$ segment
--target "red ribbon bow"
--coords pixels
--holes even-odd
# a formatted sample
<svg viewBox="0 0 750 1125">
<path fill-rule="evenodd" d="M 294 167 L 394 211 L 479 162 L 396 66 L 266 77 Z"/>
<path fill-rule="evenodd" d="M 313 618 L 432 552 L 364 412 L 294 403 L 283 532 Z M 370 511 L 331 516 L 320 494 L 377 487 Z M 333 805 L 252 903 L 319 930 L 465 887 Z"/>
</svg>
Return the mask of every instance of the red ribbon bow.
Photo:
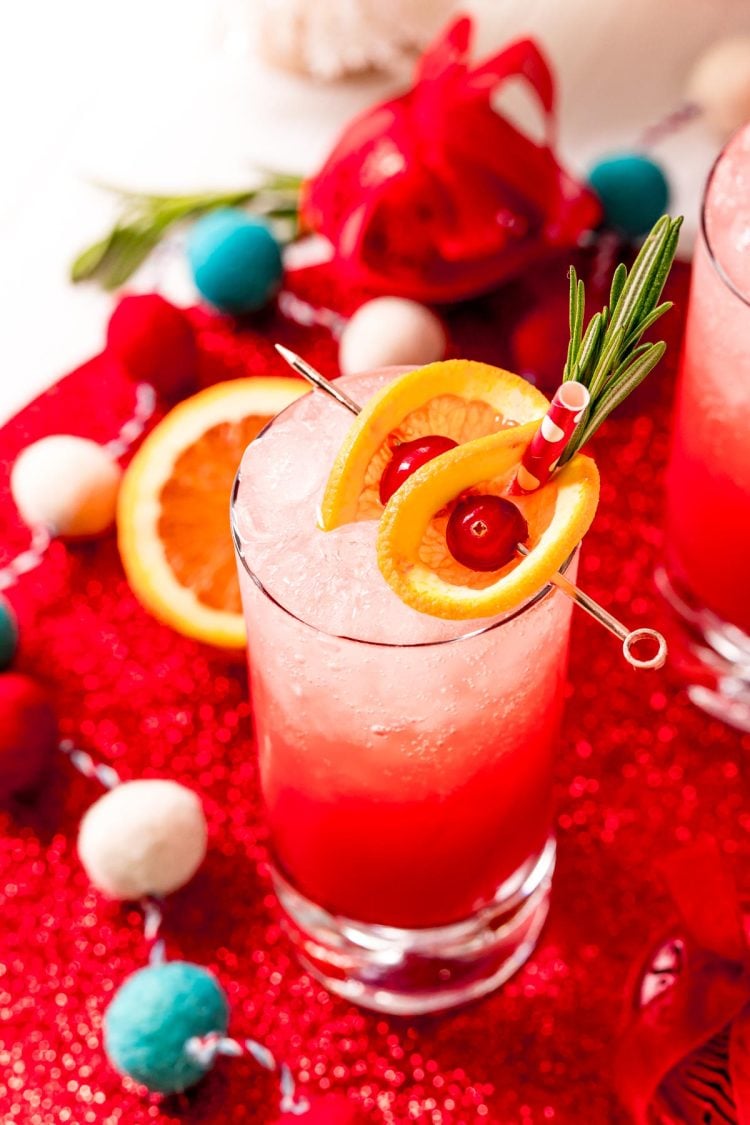
<svg viewBox="0 0 750 1125">
<path fill-rule="evenodd" d="M 325 235 L 334 246 L 339 272 L 347 283 L 427 301 L 455 301 L 489 289 L 520 271 L 551 247 L 570 246 L 598 222 L 600 211 L 595 195 L 563 172 L 552 151 L 555 94 L 553 78 L 546 61 L 532 40 L 519 40 L 472 69 L 469 60 L 472 21 L 463 16 L 446 29 L 419 62 L 414 86 L 401 96 L 367 110 L 347 127 L 321 171 L 304 187 L 300 213 L 307 226 Z M 511 78 L 522 78 L 538 102 L 544 119 L 545 143 L 537 145 L 492 107 L 492 100 L 500 86 Z"/>
<path fill-rule="evenodd" d="M 684 968 L 675 981 L 643 1006 L 639 988 L 635 993 L 632 1012 L 617 1054 L 616 1074 L 618 1090 L 638 1125 L 650 1123 L 649 1108 L 657 1090 L 672 1069 L 728 1026 L 728 1070 L 737 1125 L 750 1125 L 750 949 L 737 890 L 713 840 L 703 840 L 677 853 L 662 864 L 663 873 L 681 917 L 684 942 Z M 697 1093 L 695 1102 L 705 1107 Z"/>
</svg>

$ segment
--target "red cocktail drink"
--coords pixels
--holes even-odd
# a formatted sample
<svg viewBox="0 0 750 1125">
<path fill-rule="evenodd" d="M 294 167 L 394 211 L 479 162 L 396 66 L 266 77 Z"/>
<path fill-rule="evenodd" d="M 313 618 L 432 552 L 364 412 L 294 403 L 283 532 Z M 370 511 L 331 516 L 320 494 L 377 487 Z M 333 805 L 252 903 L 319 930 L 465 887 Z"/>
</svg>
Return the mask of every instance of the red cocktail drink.
<svg viewBox="0 0 750 1125">
<path fill-rule="evenodd" d="M 325 533 L 316 526 L 316 513 L 328 474 L 351 421 L 346 412 L 318 393 L 296 401 L 247 449 L 232 508 L 248 639 L 262 788 L 268 815 L 277 891 L 292 922 L 302 954 L 333 988 L 366 1004 L 392 1011 L 413 1012 L 437 1009 L 492 989 L 527 957 L 544 918 L 554 855 L 550 832 L 552 767 L 563 697 L 571 603 L 548 587 L 501 620 L 448 621 L 411 610 L 385 583 L 375 560 L 376 521 L 362 520 Z M 361 403 L 393 376 L 392 372 L 339 381 L 348 394 Z"/>
</svg>

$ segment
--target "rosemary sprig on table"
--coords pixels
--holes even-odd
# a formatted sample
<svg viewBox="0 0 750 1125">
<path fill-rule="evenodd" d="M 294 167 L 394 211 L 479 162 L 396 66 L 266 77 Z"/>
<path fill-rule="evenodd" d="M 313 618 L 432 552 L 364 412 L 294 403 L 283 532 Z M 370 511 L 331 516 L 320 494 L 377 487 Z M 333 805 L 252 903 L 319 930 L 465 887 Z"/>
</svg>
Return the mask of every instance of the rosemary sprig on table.
<svg viewBox="0 0 750 1125">
<path fill-rule="evenodd" d="M 291 175 L 268 174 L 254 188 L 225 192 L 209 192 L 180 196 L 125 192 L 114 188 L 123 200 L 120 217 L 106 236 L 81 252 L 71 266 L 71 281 L 97 280 L 105 289 L 113 290 L 125 283 L 174 225 L 189 218 L 195 218 L 219 207 L 248 205 L 251 210 L 272 220 L 283 221 L 289 229 L 290 238 L 295 232 L 301 179 Z"/>
<path fill-rule="evenodd" d="M 666 343 L 640 343 L 643 333 L 673 306 L 671 302 L 658 303 L 675 255 L 682 219 L 664 216 L 657 221 L 642 246 L 630 270 L 622 263 L 617 266 L 612 278 L 609 304 L 593 316 L 583 332 L 585 289 L 574 268 L 570 268 L 570 337 L 563 381 L 577 381 L 588 387 L 591 398 L 587 411 L 571 437 L 560 460 L 563 465 L 587 442 L 615 407 L 619 405 L 657 365 L 666 350 Z"/>
</svg>

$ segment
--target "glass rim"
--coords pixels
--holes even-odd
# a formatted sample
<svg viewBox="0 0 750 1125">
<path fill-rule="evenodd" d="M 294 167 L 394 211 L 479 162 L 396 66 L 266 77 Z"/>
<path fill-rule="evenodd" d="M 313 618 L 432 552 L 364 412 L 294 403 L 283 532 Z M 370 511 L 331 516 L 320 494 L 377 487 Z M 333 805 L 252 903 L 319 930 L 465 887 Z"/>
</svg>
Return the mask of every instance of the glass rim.
<svg viewBox="0 0 750 1125">
<path fill-rule="evenodd" d="M 408 649 L 427 648 L 458 643 L 484 635 L 509 623 L 546 599 L 555 592 L 562 594 L 552 582 L 547 583 L 532 596 L 506 616 L 466 633 L 431 641 L 403 642 L 377 641 L 328 631 L 315 625 L 301 617 L 286 606 L 267 589 L 260 578 L 250 566 L 243 552 L 243 542 L 235 512 L 241 479 L 241 464 L 236 471 L 230 498 L 230 521 L 234 550 L 244 569 L 262 595 L 289 617 L 317 634 L 355 644 L 392 649 Z M 295 403 L 290 403 L 286 408 L 268 422 L 257 435 L 254 441 L 260 440 L 277 419 L 281 418 Z M 578 542 L 559 569 L 559 573 L 565 574 L 580 547 Z"/>
<path fill-rule="evenodd" d="M 722 147 L 713 162 L 704 188 L 701 207 L 701 218 L 700 227 L 707 253 L 710 261 L 720 279 L 731 292 L 744 304 L 750 307 L 750 292 L 744 293 L 723 266 L 713 246 L 709 235 L 707 217 L 708 199 L 715 175 L 720 164 L 732 144 L 739 134 L 747 126 L 743 125 L 731 135 Z"/>
</svg>

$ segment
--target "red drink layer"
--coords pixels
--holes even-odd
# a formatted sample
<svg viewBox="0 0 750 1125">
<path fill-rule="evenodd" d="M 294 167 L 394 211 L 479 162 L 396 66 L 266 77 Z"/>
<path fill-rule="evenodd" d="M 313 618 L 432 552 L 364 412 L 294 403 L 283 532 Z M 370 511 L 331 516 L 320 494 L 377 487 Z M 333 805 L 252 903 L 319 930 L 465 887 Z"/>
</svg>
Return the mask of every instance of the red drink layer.
<svg viewBox="0 0 750 1125">
<path fill-rule="evenodd" d="M 399 694 L 397 714 L 385 703 L 381 723 L 373 723 L 348 707 L 318 723 L 309 713 L 315 699 L 307 699 L 296 720 L 279 718 L 277 692 L 256 658 L 252 680 L 260 742 L 261 777 L 277 864 L 300 892 L 330 911 L 361 921 L 411 928 L 460 921 L 492 898 L 499 886 L 542 848 L 550 830 L 552 762 L 561 707 L 568 606 L 539 609 L 562 634 L 560 645 L 553 644 L 540 668 L 535 669 L 533 697 L 518 701 L 503 730 L 502 708 L 494 701 L 476 714 L 455 715 L 453 705 L 465 660 L 446 648 L 394 650 L 401 678 L 428 676 L 435 690 L 430 715 L 408 702 L 408 690 Z M 369 651 L 361 646 L 354 656 L 341 647 L 339 657 L 364 691 L 376 691 L 381 672 L 366 667 L 368 659 L 388 660 L 388 649 Z M 480 661 L 497 661 L 499 678 L 503 673 L 501 625 L 498 635 L 459 643 L 481 650 Z M 501 677 L 494 691 L 499 700 L 518 687 Z"/>
<path fill-rule="evenodd" d="M 550 833 L 552 760 L 561 709 L 571 605 L 560 593 L 552 592 L 502 622 L 445 622 L 407 608 L 384 582 L 376 565 L 375 522 L 365 521 L 325 533 L 316 528 L 316 512 L 328 473 L 351 417 L 319 393 L 295 403 L 245 454 L 235 513 L 245 561 L 265 590 L 243 569 L 240 576 L 248 630 L 252 690 L 261 775 L 275 861 L 282 874 L 303 895 L 328 911 L 362 922 L 417 929 L 461 921 L 492 899 L 502 884 L 539 853 Z M 344 381 L 348 393 L 361 402 L 385 380 L 383 375 Z"/>
<path fill-rule="evenodd" d="M 704 207 L 706 237 L 701 236 L 696 247 L 688 319 L 668 480 L 668 547 L 671 569 L 700 604 L 750 634 L 750 329 L 750 125 L 732 140 L 711 178 Z"/>
</svg>

